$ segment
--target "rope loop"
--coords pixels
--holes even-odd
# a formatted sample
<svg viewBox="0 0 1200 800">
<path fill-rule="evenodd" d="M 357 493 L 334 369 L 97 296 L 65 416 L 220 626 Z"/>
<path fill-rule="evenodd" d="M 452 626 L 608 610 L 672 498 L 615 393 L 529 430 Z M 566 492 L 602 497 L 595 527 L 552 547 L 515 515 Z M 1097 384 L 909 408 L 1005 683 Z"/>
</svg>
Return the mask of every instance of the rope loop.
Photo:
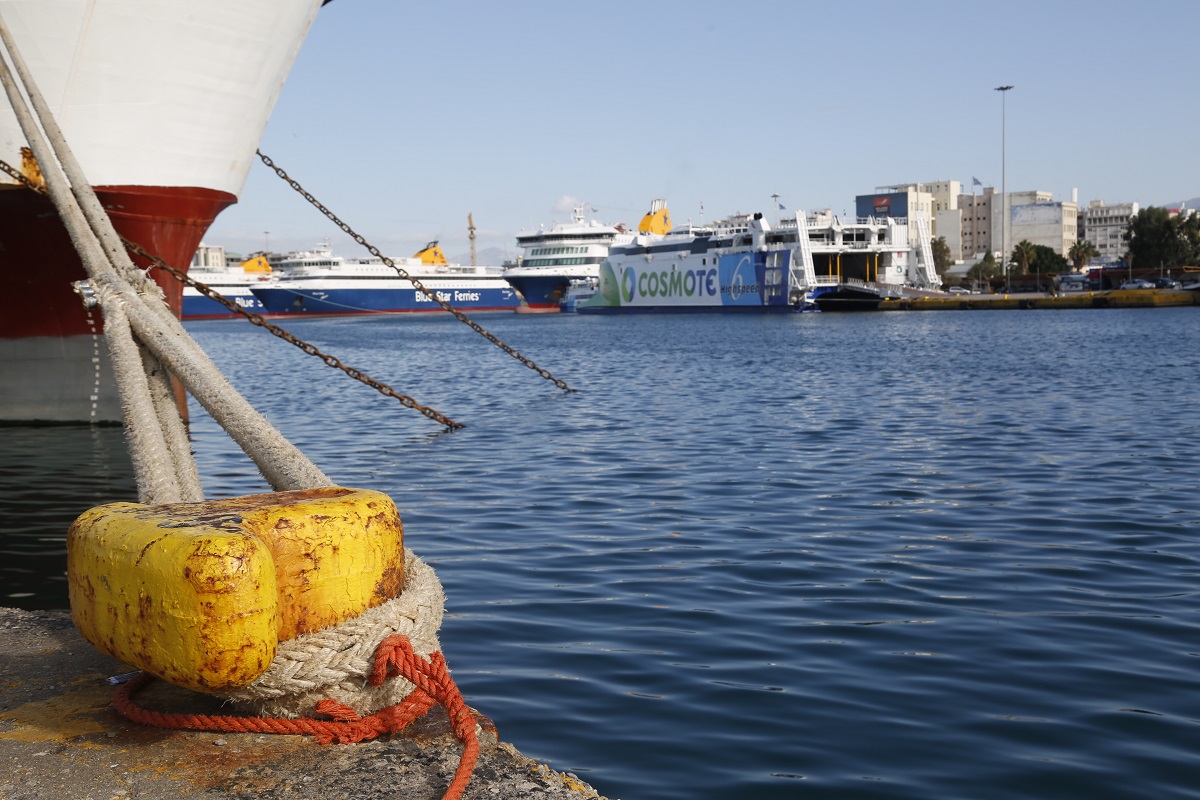
<svg viewBox="0 0 1200 800">
<path fill-rule="evenodd" d="M 310 735 L 321 745 L 357 743 L 401 731 L 437 704 L 446 708 L 454 735 L 464 746 L 455 775 L 443 796 L 443 800 L 459 800 L 466 788 L 479 755 L 478 725 L 450 675 L 441 652 L 435 651 L 427 658 L 417 655 L 407 635 L 395 634 L 384 639 L 378 646 L 370 682 L 374 687 L 398 677 L 408 681 L 415 687 L 402 701 L 363 717 L 349 706 L 330 698 L 317 703 L 316 712 L 331 719 L 220 716 L 158 712 L 145 709 L 135 703 L 134 696 L 154 679 L 144 671 L 117 689 L 113 706 L 120 714 L 133 722 L 172 729 Z"/>
</svg>

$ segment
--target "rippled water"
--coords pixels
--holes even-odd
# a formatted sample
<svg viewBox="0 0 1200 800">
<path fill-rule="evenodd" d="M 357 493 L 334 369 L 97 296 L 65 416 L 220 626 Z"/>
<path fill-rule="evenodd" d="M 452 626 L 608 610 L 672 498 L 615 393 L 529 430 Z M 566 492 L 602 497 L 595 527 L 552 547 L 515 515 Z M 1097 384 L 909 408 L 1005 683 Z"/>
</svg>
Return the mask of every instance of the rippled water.
<svg viewBox="0 0 1200 800">
<path fill-rule="evenodd" d="M 188 326 L 240 389 L 339 484 L 385 490 L 401 508 L 408 544 L 435 566 L 449 596 L 442 645 L 462 691 L 525 754 L 581 776 L 612 798 L 1173 798 L 1200 797 L 1200 542 L 1197 313 L 1196 309 L 818 314 L 759 317 L 480 317 L 485 326 L 581 391 L 565 395 L 451 319 L 288 320 L 294 333 L 469 426 L 452 434 L 249 326 L 219 321 Z M 261 491 L 262 480 L 205 415 L 196 411 L 192 433 L 210 497 Z"/>
</svg>

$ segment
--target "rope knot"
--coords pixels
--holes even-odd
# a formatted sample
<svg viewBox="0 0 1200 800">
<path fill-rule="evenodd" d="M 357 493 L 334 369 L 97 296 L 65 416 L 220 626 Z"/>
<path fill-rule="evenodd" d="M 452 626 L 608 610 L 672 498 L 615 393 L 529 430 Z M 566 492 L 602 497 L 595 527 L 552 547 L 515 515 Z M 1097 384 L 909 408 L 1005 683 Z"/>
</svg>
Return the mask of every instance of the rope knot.
<svg viewBox="0 0 1200 800">
<path fill-rule="evenodd" d="M 273 665 L 272 679 L 260 678 L 245 696 L 231 694 L 230 699 L 261 699 L 265 697 L 295 697 L 284 690 L 296 688 L 316 697 L 302 705 L 295 718 L 276 716 L 281 713 L 292 714 L 293 705 L 281 701 L 275 714 L 260 706 L 260 716 L 216 716 L 158 712 L 139 707 L 132 697 L 152 679 L 146 672 L 118 688 L 114 701 L 116 710 L 131 721 L 175 729 L 312 735 L 319 744 L 360 742 L 400 731 L 438 704 L 446 708 L 454 735 L 463 745 L 458 768 L 443 798 L 455 800 L 465 791 L 479 754 L 478 725 L 451 676 L 433 633 L 440 622 L 443 599 L 434 571 L 410 553 L 405 567 L 409 582 L 401 596 L 336 626 L 337 636 L 326 636 L 333 628 L 283 643 Z M 293 682 L 290 667 L 309 662 L 315 673 L 305 673 Z M 362 702 L 366 693 L 389 698 L 384 704 Z M 421 657 L 414 647 L 413 641 L 430 655 Z M 329 690 L 338 690 L 341 699 L 334 699 Z M 401 677 L 408 683 L 387 683 Z M 411 636 L 395 631 L 408 630 Z"/>
</svg>

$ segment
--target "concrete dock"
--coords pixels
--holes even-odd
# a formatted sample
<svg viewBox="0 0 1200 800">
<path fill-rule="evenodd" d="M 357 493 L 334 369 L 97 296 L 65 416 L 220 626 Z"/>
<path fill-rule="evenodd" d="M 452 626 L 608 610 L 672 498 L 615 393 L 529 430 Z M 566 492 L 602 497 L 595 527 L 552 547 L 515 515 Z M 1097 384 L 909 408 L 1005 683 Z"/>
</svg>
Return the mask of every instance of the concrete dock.
<svg viewBox="0 0 1200 800">
<path fill-rule="evenodd" d="M 128 672 L 131 668 L 100 653 L 79 635 L 66 611 L 25 611 L 0 608 L 0 764 L 0 799 L 13 800 L 257 800 L 264 798 L 320 798 L 324 800 L 438 800 L 452 780 L 462 748 L 453 736 L 445 712 L 438 707 L 399 734 L 360 744 L 322 746 L 305 736 L 173 731 L 131 723 L 111 707 L 114 689 L 106 678 Z M 604 800 L 592 787 L 574 775 L 556 772 L 522 755 L 514 746 L 500 741 L 492 721 L 475 712 L 481 728 L 480 756 L 463 798 L 544 798 L 548 800 Z M 139 702 L 155 709 L 213 714 L 232 713 L 214 700 L 158 681 L 139 696 Z"/>
<path fill-rule="evenodd" d="M 883 300 L 878 310 L 892 311 L 1008 309 L 1076 309 L 1099 308 L 1153 308 L 1195 305 L 1200 304 L 1200 291 L 1157 289 L 1139 289 L 1135 290 L 1112 290 L 1051 295 L 1043 293 L 980 294 L 943 296 L 931 296 Z"/>
</svg>

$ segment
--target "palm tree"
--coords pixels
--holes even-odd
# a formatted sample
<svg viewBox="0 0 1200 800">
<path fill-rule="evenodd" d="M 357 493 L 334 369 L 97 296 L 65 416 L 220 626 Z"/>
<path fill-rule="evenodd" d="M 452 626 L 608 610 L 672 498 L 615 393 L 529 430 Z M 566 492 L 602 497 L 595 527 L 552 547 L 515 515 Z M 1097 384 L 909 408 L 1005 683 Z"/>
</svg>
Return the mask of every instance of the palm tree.
<svg viewBox="0 0 1200 800">
<path fill-rule="evenodd" d="M 1035 247 L 1032 243 L 1027 240 L 1021 240 L 1014 248 L 1012 253 L 1011 260 L 1020 266 L 1022 275 L 1027 275 L 1029 272 L 1029 268 L 1037 254 Z"/>
<path fill-rule="evenodd" d="M 1088 261 L 1096 257 L 1100 254 L 1097 248 L 1091 241 L 1085 240 L 1078 240 L 1071 247 L 1068 252 L 1068 257 L 1072 263 L 1076 272 L 1081 272 Z"/>
</svg>

